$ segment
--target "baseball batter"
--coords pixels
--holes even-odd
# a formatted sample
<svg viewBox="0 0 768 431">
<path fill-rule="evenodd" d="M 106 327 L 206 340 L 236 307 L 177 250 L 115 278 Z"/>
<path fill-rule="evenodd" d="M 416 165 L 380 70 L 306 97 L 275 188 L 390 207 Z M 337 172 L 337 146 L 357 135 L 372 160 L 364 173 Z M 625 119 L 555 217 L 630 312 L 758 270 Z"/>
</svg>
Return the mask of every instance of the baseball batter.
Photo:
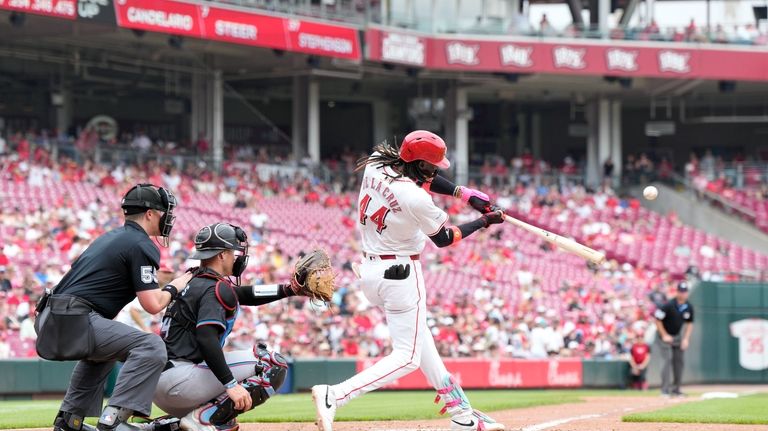
<svg viewBox="0 0 768 431">
<path fill-rule="evenodd" d="M 503 221 L 503 212 L 490 204 L 488 196 L 481 192 L 454 184 L 437 174 L 437 169 L 446 169 L 451 165 L 445 157 L 446 145 L 440 137 L 428 131 L 414 131 L 406 136 L 398 150 L 386 144 L 378 145 L 372 155 L 360 161 L 357 169 L 365 169 L 359 196 L 359 215 L 358 228 L 361 234 L 363 257 L 360 274 L 363 293 L 374 304 L 384 309 L 392 340 L 392 352 L 371 367 L 337 385 L 319 385 L 312 388 L 319 430 L 331 431 L 336 409 L 354 398 L 381 387 L 420 368 L 438 394 L 436 401 L 442 400 L 446 403 L 441 412 L 451 415 L 451 430 L 504 430 L 504 426 L 472 408 L 461 388 L 448 372 L 439 355 L 427 322 L 425 285 L 419 256 L 428 238 L 440 248 L 455 244 L 478 230 Z M 433 203 L 429 192 L 456 196 L 483 214 L 477 220 L 458 226 L 448 226 L 448 215 Z"/>
</svg>

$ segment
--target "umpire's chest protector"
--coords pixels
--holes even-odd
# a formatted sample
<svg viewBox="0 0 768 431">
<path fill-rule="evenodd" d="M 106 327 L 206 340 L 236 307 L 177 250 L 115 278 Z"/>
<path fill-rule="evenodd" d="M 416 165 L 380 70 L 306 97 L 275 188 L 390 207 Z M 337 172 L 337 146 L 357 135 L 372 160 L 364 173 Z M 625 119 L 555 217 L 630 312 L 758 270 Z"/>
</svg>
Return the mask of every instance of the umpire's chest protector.
<svg viewBox="0 0 768 431">
<path fill-rule="evenodd" d="M 205 325 L 214 325 L 222 328 L 220 340 L 222 345 L 234 326 L 238 313 L 239 305 L 236 293 L 231 283 L 226 279 L 211 271 L 202 271 L 191 280 L 169 306 L 163 318 L 160 336 L 165 340 L 169 359 L 183 359 L 198 363 L 203 362 L 195 334 L 195 328 Z"/>
</svg>

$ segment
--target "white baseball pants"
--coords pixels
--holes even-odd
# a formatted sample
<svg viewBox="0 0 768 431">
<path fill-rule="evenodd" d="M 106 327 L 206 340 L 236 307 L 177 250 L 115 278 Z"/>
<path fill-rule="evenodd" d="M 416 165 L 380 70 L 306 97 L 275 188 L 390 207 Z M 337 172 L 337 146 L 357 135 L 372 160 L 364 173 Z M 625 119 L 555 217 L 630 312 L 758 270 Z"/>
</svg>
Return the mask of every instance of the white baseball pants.
<svg viewBox="0 0 768 431">
<path fill-rule="evenodd" d="M 436 388 L 442 387 L 448 372 L 439 355 L 432 335 L 427 325 L 426 306 L 426 293 L 420 261 L 413 261 L 407 256 L 384 260 L 374 256 L 365 257 L 360 269 L 361 281 L 363 292 L 371 303 L 384 309 L 392 341 L 392 352 L 373 365 L 347 380 L 331 387 L 336 397 L 337 406 L 342 406 L 354 398 L 383 386 L 420 368 L 430 385 Z M 411 264 L 411 270 L 408 278 L 404 280 L 384 280 L 384 270 L 395 264 Z"/>
</svg>

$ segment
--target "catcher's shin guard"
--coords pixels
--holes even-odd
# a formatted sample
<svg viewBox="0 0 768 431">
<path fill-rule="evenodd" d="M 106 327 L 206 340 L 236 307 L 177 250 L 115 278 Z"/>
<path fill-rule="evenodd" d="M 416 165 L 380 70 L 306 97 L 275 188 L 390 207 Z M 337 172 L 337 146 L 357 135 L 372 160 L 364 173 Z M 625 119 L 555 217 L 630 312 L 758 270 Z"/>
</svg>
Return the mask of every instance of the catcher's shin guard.
<svg viewBox="0 0 768 431">
<path fill-rule="evenodd" d="M 285 379 L 287 372 L 287 362 L 281 354 L 267 350 L 266 345 L 260 343 L 254 347 L 254 355 L 258 361 L 255 370 L 255 375 L 241 382 L 242 386 L 248 391 L 252 400 L 252 409 L 264 403 L 279 390 Z M 223 425 L 235 418 L 244 411 L 235 410 L 233 402 L 225 392 L 200 412 L 200 420 L 215 425 Z"/>
</svg>

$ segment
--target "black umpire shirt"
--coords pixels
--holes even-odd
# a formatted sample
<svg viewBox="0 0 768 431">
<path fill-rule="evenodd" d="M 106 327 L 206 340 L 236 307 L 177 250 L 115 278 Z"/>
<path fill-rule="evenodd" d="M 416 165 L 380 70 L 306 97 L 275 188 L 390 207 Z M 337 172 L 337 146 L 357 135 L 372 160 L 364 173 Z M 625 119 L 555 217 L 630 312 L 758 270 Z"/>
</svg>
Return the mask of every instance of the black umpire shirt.
<svg viewBox="0 0 768 431">
<path fill-rule="evenodd" d="M 679 304 L 675 298 L 672 299 L 661 307 L 657 309 L 654 315 L 658 320 L 662 321 L 664 328 L 669 335 L 674 336 L 678 335 L 682 327 L 685 322 L 693 323 L 694 317 L 694 310 L 691 304 L 687 301 L 683 304 Z"/>
<path fill-rule="evenodd" d="M 74 261 L 71 268 L 54 290 L 54 294 L 67 294 L 79 297 L 93 304 L 96 312 L 109 319 L 113 319 L 123 307 L 137 297 L 135 292 L 158 289 L 156 271 L 159 267 L 160 251 L 140 225 L 131 221 L 126 221 L 125 225 L 101 235 Z"/>
</svg>

